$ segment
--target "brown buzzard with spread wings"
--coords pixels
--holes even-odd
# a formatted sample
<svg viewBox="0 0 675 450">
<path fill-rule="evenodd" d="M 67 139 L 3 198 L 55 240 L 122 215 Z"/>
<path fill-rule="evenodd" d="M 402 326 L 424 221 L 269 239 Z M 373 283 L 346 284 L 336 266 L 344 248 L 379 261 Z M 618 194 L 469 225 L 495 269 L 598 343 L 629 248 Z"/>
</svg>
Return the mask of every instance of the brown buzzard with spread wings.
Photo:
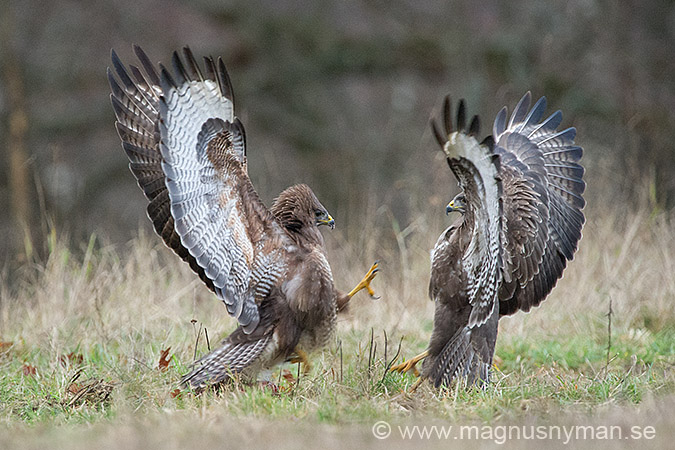
<svg viewBox="0 0 675 450">
<path fill-rule="evenodd" d="M 547 102 L 542 97 L 530 110 L 531 96 L 529 91 L 519 102 L 507 123 L 507 111 L 505 106 L 496 117 L 492 135 L 480 142 L 476 138 L 480 127 L 475 115 L 467 129 L 464 102 L 459 103 L 456 131 L 453 131 L 449 99 L 444 102 L 444 132 L 432 123 L 434 133 L 460 186 L 461 193 L 449 203 L 446 212 L 459 211 L 463 216 L 441 234 L 433 250 L 429 295 L 435 302 L 434 328 L 428 350 L 407 362 L 396 366 L 391 370 L 408 371 L 424 358 L 420 380 L 429 379 L 435 386 L 448 385 L 457 375 L 467 377 L 469 383 L 488 380 L 492 362 L 500 317 L 536 307 L 550 293 L 575 253 L 585 218 L 581 211 L 585 205 L 583 168 L 578 162 L 582 155 L 582 148 L 574 144 L 575 128 L 556 131 L 563 118 L 560 110 L 542 121 Z"/>
<path fill-rule="evenodd" d="M 364 288 L 374 295 L 369 285 L 378 270 L 375 264 L 357 287 L 348 294 L 336 292 L 319 225 L 335 226 L 333 218 L 307 185 L 295 185 L 281 192 L 270 209 L 263 204 L 248 177 L 246 159 L 246 138 L 243 125 L 234 114 L 234 96 L 229 76 L 221 59 L 204 58 L 205 70 L 201 69 L 189 48 L 174 53 L 170 70 L 160 64 L 158 71 L 140 47 L 133 46 L 142 70 L 135 66 L 125 67 L 113 50 L 108 76 L 112 91 L 111 100 L 117 119 L 116 126 L 133 173 L 149 201 L 147 211 L 156 231 L 168 246 L 190 265 L 203 281 L 224 303 L 229 313 L 238 320 L 239 327 L 214 350 L 196 362 L 193 371 L 183 378 L 183 384 L 197 390 L 240 374 L 252 380 L 260 370 L 288 360 L 307 362 L 306 353 L 324 346 L 335 329 L 337 311 L 343 308 L 355 293 Z"/>
</svg>

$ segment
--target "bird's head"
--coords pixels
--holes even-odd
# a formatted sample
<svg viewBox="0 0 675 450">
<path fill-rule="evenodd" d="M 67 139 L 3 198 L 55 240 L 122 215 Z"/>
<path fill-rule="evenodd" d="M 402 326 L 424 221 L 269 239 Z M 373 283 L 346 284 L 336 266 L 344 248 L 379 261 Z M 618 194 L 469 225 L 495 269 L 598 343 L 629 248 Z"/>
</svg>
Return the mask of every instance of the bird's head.
<svg viewBox="0 0 675 450">
<path fill-rule="evenodd" d="M 460 193 L 451 200 L 446 207 L 446 216 L 452 212 L 459 212 L 463 215 L 466 211 L 466 199 L 463 193 Z"/>
<path fill-rule="evenodd" d="M 281 193 L 272 206 L 271 211 L 283 226 L 290 231 L 294 231 L 298 232 L 302 229 L 306 229 L 315 226 L 328 225 L 331 229 L 335 229 L 335 221 L 325 207 L 322 205 L 313 192 L 307 185 L 299 184 L 288 188 Z"/>
</svg>

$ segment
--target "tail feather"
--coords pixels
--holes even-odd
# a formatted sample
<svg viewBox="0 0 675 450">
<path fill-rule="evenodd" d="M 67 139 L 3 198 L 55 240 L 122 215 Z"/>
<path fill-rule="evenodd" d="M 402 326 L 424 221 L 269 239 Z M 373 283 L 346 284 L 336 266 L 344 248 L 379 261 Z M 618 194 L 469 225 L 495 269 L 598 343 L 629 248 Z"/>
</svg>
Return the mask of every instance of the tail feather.
<svg viewBox="0 0 675 450">
<path fill-rule="evenodd" d="M 209 385 L 217 384 L 232 378 L 254 364 L 268 344 L 271 338 L 271 334 L 254 341 L 234 343 L 227 340 L 219 347 L 195 362 L 193 370 L 182 378 L 181 385 L 185 388 L 190 388 L 196 391 L 201 391 Z"/>
<path fill-rule="evenodd" d="M 468 326 L 458 330 L 445 346 L 433 364 L 428 376 L 437 388 L 443 385 L 449 386 L 455 376 L 461 376 L 466 377 L 469 384 L 473 384 L 477 381 L 484 383 L 488 382 L 491 361 L 484 361 L 480 354 L 476 352 L 472 343 L 471 334 L 477 330 Z"/>
</svg>

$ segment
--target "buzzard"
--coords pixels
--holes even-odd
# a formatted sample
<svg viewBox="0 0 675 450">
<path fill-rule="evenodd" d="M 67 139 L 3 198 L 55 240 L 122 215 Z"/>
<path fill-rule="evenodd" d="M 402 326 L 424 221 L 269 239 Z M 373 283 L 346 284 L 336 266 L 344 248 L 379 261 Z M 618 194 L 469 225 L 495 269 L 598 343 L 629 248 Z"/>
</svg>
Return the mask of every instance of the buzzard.
<svg viewBox="0 0 675 450">
<path fill-rule="evenodd" d="M 197 391 L 239 375 L 254 380 L 258 372 L 285 361 L 308 363 L 307 353 L 324 346 L 335 328 L 337 314 L 357 291 L 365 289 L 374 297 L 370 284 L 379 269 L 375 263 L 360 283 L 349 293 L 336 292 L 319 225 L 334 228 L 334 220 L 309 187 L 303 184 L 292 186 L 280 193 L 269 210 L 254 189 L 247 172 L 246 139 L 243 125 L 234 114 L 234 97 L 231 82 L 222 59 L 204 58 L 205 70 L 199 67 L 189 47 L 173 54 L 171 71 L 161 64 L 157 70 L 142 48 L 133 46 L 142 70 L 132 65 L 125 67 L 113 49 L 112 68 L 107 71 L 118 133 L 130 162 L 130 168 L 149 202 L 147 212 L 155 230 L 172 250 L 181 257 L 226 306 L 228 313 L 238 320 L 238 326 L 218 347 L 196 362 L 192 371 L 183 378 L 182 384 Z"/>
<path fill-rule="evenodd" d="M 446 154 L 448 164 L 458 181 L 461 192 L 447 205 L 446 212 L 460 211 L 461 217 L 441 234 L 432 252 L 429 294 L 435 303 L 434 327 L 428 349 L 409 361 L 391 368 L 404 373 L 412 369 L 421 379 L 428 379 L 437 387 L 450 384 L 455 376 L 464 376 L 470 384 L 488 382 L 500 317 L 522 310 L 526 312 L 543 301 L 553 288 L 576 251 L 585 219 L 583 213 L 585 183 L 582 179 L 585 170 L 579 163 L 583 149 L 574 144 L 575 128 L 556 131 L 563 118 L 560 110 L 542 121 L 547 101 L 541 97 L 530 110 L 531 95 L 528 91 L 521 99 L 508 121 L 506 106 L 498 113 L 493 126 L 493 134 L 479 143 L 480 121 L 475 115 L 467 128 L 464 101 L 459 102 L 455 131 L 453 130 L 449 97 L 445 99 L 443 110 L 444 132 L 432 121 L 433 133 Z M 414 366 L 423 359 L 421 374 Z"/>
</svg>

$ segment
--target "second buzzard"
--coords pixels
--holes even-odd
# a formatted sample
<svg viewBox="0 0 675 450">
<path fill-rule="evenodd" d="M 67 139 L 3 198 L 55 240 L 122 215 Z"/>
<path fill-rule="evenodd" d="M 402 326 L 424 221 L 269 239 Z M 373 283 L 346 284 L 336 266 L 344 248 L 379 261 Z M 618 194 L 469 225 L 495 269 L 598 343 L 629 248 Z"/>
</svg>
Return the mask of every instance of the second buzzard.
<svg viewBox="0 0 675 450">
<path fill-rule="evenodd" d="M 445 99 L 443 111 L 444 131 L 432 123 L 434 133 L 460 186 L 461 193 L 448 204 L 446 212 L 460 211 L 462 217 L 441 234 L 433 250 L 429 295 L 435 302 L 434 328 L 428 350 L 408 361 L 392 368 L 397 371 L 409 371 L 424 358 L 420 381 L 427 378 L 437 387 L 448 384 L 457 376 L 465 376 L 469 383 L 488 381 L 495 347 L 499 317 L 537 306 L 551 291 L 575 253 L 585 219 L 581 210 L 585 206 L 583 168 L 578 162 L 582 155 L 582 148 L 574 144 L 575 128 L 556 131 L 562 120 L 560 110 L 542 121 L 547 102 L 542 97 L 530 110 L 531 96 L 529 92 L 520 101 L 507 123 L 507 111 L 504 107 L 495 118 L 492 136 L 478 142 L 479 120 L 475 115 L 467 128 L 464 101 L 459 104 L 455 131 L 453 130 L 449 98 Z"/>
</svg>

